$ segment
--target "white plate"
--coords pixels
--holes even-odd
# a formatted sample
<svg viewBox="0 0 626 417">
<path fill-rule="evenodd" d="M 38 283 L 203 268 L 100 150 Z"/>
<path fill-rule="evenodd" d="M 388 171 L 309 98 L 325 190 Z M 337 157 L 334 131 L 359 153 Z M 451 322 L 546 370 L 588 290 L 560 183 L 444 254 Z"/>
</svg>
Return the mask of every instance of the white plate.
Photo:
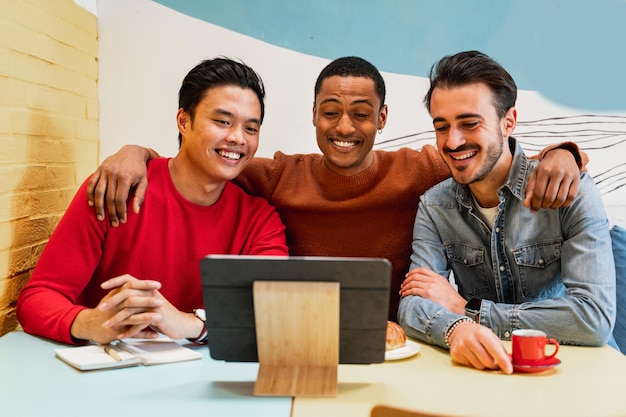
<svg viewBox="0 0 626 417">
<path fill-rule="evenodd" d="M 411 340 L 407 340 L 404 347 L 395 349 L 385 352 L 385 360 L 397 360 L 407 358 L 415 355 L 419 352 L 421 348 L 419 344 Z"/>
</svg>

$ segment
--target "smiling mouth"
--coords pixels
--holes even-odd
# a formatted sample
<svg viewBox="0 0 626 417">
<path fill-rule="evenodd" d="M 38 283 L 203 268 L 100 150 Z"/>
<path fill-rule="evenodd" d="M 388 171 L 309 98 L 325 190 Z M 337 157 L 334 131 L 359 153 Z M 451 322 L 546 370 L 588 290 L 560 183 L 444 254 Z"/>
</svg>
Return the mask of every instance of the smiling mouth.
<svg viewBox="0 0 626 417">
<path fill-rule="evenodd" d="M 475 151 L 470 151 L 472 152 L 468 152 L 458 155 L 452 155 L 450 152 L 449 155 L 453 160 L 460 161 L 470 158 L 476 155 L 478 153 Z"/>
<path fill-rule="evenodd" d="M 357 146 L 358 144 L 358 142 L 352 141 L 347 141 L 335 140 L 331 139 L 330 141 L 336 146 L 342 148 L 352 148 Z"/>
<path fill-rule="evenodd" d="M 238 160 L 242 158 L 243 154 L 235 152 L 222 150 L 218 150 L 217 153 L 221 156 L 227 159 L 234 160 Z"/>
</svg>

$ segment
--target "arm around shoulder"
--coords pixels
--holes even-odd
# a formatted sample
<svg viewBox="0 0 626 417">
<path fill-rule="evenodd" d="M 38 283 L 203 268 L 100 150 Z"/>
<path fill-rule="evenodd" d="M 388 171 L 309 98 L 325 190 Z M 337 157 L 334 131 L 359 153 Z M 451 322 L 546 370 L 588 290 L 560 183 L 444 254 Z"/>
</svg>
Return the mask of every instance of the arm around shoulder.
<svg viewBox="0 0 626 417">
<path fill-rule="evenodd" d="M 580 171 L 586 171 L 586 167 L 589 161 L 589 157 L 586 153 L 581 151 L 578 145 L 574 142 L 565 142 L 557 144 L 548 146 L 542 150 L 539 154 L 531 158 L 534 159 L 543 160 L 546 155 L 551 151 L 559 149 L 564 150 L 570 152 L 579 168 Z"/>
<path fill-rule="evenodd" d="M 535 212 L 541 209 L 553 209 L 569 206 L 578 193 L 580 184 L 580 173 L 584 168 L 588 159 L 585 154 L 581 153 L 577 145 L 571 141 L 557 145 L 549 146 L 538 155 L 532 158 L 540 160 L 540 163 L 530 176 L 525 191 L 524 205 Z"/>
<path fill-rule="evenodd" d="M 142 147 L 135 145 L 125 145 L 116 153 L 106 158 L 89 179 L 86 193 L 89 205 L 94 206 L 98 221 L 103 221 L 105 217 L 105 209 L 108 213 L 111 224 L 115 226 L 126 221 L 126 202 L 133 186 L 135 188 L 135 197 L 133 201 L 133 211 L 138 213 L 144 200 L 147 187 L 147 162 L 160 156 L 152 149 Z"/>
<path fill-rule="evenodd" d="M 251 195 L 258 196 L 270 199 L 276 188 L 276 181 L 280 176 L 283 165 L 283 158 L 289 158 L 280 152 L 276 152 L 273 159 L 269 158 L 257 157 L 253 158 L 240 174 L 232 181 Z"/>
</svg>

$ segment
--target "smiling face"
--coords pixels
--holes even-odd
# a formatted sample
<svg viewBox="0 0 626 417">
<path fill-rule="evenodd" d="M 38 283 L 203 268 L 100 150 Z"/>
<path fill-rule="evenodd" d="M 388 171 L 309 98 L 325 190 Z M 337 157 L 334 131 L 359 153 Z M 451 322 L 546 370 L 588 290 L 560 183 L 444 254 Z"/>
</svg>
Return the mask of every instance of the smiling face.
<svg viewBox="0 0 626 417">
<path fill-rule="evenodd" d="M 261 107 L 258 97 L 252 90 L 230 85 L 209 88 L 195 109 L 193 120 L 188 112 L 180 108 L 177 114 L 178 127 L 182 137 L 181 149 L 175 159 L 177 172 L 184 172 L 185 179 L 183 187 L 188 188 L 193 184 L 201 189 L 210 190 L 212 185 L 224 186 L 222 182 L 233 179 L 240 173 L 253 157 L 257 150 L 261 123 Z M 184 181 L 174 182 L 177 186 Z"/>
<path fill-rule="evenodd" d="M 437 146 L 444 160 L 450 169 L 453 177 L 459 184 L 469 184 L 472 191 L 481 184 L 494 192 L 503 183 L 508 173 L 512 158 L 508 145 L 508 138 L 515 128 L 516 122 L 516 109 L 511 107 L 501 119 L 497 116 L 492 93 L 488 86 L 482 83 L 473 83 L 458 87 L 446 88 L 437 87 L 433 90 L 430 106 L 430 110 L 436 135 Z"/>
<path fill-rule="evenodd" d="M 376 91 L 374 81 L 366 77 L 338 76 L 333 76 L 325 78 L 316 97 L 313 109 L 313 123 L 316 128 L 317 145 L 325 156 L 325 162 L 329 169 L 339 174 L 349 176 L 358 174 L 369 167 L 373 161 L 373 155 L 372 150 L 377 130 L 385 126 L 387 115 L 387 108 L 385 104 L 381 109 L 381 100 Z"/>
</svg>

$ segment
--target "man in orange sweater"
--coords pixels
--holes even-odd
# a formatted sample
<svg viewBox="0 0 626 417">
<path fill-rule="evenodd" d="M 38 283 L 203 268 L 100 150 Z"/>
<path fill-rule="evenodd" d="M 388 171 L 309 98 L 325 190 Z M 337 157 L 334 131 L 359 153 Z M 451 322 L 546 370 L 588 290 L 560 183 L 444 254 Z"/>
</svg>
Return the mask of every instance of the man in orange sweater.
<svg viewBox="0 0 626 417">
<path fill-rule="evenodd" d="M 384 128 L 387 121 L 388 109 L 385 103 L 385 83 L 379 71 L 369 62 L 357 57 L 343 57 L 332 62 L 322 70 L 315 84 L 313 110 L 313 123 L 316 128 L 317 142 L 322 154 L 286 155 L 277 151 L 273 158 L 255 158 L 235 180 L 243 188 L 252 194 L 264 197 L 276 208 L 287 228 L 287 243 L 291 255 L 365 257 L 380 257 L 389 259 L 393 265 L 389 311 L 389 320 L 396 321 L 400 286 L 408 270 L 411 252 L 412 233 L 419 197 L 429 188 L 451 175 L 435 147 L 426 144 L 420 151 L 406 148 L 391 152 L 373 150 L 376 134 Z M 91 178 L 88 189 L 88 200 L 95 205 L 98 218 L 104 220 L 105 206 L 113 225 L 125 222 L 127 197 L 132 186 L 136 186 L 133 211 L 138 213 L 147 187 L 145 161 L 158 156 L 153 150 L 135 146 L 126 146 L 103 162 Z M 542 161 L 527 191 L 526 203 L 535 210 L 569 204 L 577 192 L 581 156 L 575 143 L 561 144 L 564 149 L 548 148 L 539 155 Z"/>
</svg>

